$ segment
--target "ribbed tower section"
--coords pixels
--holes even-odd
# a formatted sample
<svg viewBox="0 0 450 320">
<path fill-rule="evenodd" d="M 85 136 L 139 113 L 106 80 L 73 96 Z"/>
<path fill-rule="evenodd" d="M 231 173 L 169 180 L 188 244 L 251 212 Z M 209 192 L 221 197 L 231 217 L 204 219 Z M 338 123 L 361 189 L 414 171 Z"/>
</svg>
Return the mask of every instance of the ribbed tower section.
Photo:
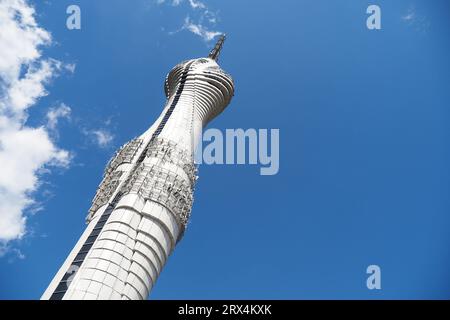
<svg viewBox="0 0 450 320">
<path fill-rule="evenodd" d="M 87 228 L 43 295 L 41 299 L 117 299 L 134 300 L 147 298 L 168 258 L 183 235 L 191 212 L 195 183 L 197 178 L 194 160 L 195 147 L 199 141 L 203 127 L 226 108 L 234 93 L 233 79 L 221 69 L 216 61 L 224 40 L 222 36 L 209 57 L 186 61 L 174 67 L 166 77 L 165 88 L 167 100 L 163 111 L 155 123 L 143 134 L 123 146 L 109 162 L 102 181 L 97 191 L 87 218 Z"/>
</svg>

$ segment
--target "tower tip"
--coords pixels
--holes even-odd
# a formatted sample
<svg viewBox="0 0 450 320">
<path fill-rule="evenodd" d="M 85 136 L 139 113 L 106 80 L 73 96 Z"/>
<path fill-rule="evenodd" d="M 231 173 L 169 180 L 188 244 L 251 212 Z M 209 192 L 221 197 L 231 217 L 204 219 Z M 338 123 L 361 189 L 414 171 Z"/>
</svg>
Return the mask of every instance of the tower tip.
<svg viewBox="0 0 450 320">
<path fill-rule="evenodd" d="M 218 61 L 219 56 L 225 40 L 226 38 L 226 34 L 222 34 L 219 38 L 216 44 L 209 54 L 209 56 L 208 57 L 216 61 Z"/>
</svg>

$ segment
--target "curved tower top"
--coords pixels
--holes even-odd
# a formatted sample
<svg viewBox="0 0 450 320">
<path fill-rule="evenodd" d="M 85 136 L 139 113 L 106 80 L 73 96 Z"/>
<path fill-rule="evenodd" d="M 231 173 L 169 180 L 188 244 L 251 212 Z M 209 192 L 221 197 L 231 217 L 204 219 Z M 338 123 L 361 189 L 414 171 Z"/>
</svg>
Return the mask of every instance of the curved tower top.
<svg viewBox="0 0 450 320">
<path fill-rule="evenodd" d="M 225 39 L 225 35 L 222 35 L 212 50 L 207 58 L 198 58 L 185 61 L 175 66 L 166 76 L 164 88 L 166 96 L 168 99 L 176 93 L 180 83 L 184 81 L 184 91 L 192 94 L 194 99 L 198 100 L 196 112 L 201 118 L 204 126 L 224 110 L 230 102 L 234 94 L 234 83 L 232 77 L 221 68 L 217 62 L 221 50 Z M 186 74 L 186 67 L 188 69 Z"/>
</svg>

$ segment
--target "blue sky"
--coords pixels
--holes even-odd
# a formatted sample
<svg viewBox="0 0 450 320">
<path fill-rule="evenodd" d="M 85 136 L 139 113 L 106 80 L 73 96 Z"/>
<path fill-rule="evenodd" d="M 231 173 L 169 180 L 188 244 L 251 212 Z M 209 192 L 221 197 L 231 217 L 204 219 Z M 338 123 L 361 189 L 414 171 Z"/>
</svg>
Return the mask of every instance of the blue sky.
<svg viewBox="0 0 450 320">
<path fill-rule="evenodd" d="M 23 230 L 0 245 L 0 299 L 38 299 L 84 229 L 84 219 L 106 163 L 116 148 L 142 132 L 157 118 L 164 104 L 163 79 L 173 66 L 183 60 L 207 55 L 214 42 L 205 40 L 208 31 L 226 32 L 228 36 L 220 61 L 221 66 L 235 79 L 236 94 L 229 108 L 209 126 L 216 128 L 280 128 L 280 172 L 273 176 L 260 176 L 257 165 L 201 166 L 191 221 L 184 237 L 169 260 L 150 296 L 155 299 L 282 299 L 309 299 L 450 298 L 449 133 L 450 69 L 449 4 L 446 0 L 358 1 L 236 1 L 203 1 L 205 8 L 195 8 L 186 0 L 175 6 L 168 0 L 158 4 L 156 0 L 57 0 L 47 1 L 29 1 L 36 9 L 35 19 L 39 27 L 51 33 L 52 40 L 40 46 L 40 60 L 53 59 L 60 61 L 51 80 L 43 82 L 47 93 L 28 105 L 19 126 L 44 129 L 55 149 L 47 149 L 49 156 L 38 163 L 43 165 L 30 171 L 37 181 L 17 191 L 35 202 L 19 212 L 28 219 Z M 380 265 L 382 274 L 382 290 L 368 290 L 366 286 L 366 267 L 372 264 Z M 82 15 L 82 30 L 67 30 L 65 9 L 72 4 L 80 5 Z M 371 4 L 379 5 L 382 13 L 382 30 L 368 30 L 366 8 Z M 1 170 L 0 191 L 13 185 L 14 173 Z M 49 111 L 59 112 L 54 127 L 49 119 Z M 203 27 L 200 37 L 192 26 Z M 70 108 L 70 112 L 61 112 L 62 105 Z"/>
</svg>

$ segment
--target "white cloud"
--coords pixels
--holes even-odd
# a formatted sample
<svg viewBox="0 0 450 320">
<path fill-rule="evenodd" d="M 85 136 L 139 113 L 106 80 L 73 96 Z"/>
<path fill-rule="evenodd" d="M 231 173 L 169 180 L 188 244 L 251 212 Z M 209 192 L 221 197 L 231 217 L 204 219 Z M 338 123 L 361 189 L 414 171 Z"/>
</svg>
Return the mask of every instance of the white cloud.
<svg viewBox="0 0 450 320">
<path fill-rule="evenodd" d="M 408 9 L 407 13 L 402 16 L 402 20 L 407 21 L 413 21 L 415 19 L 416 15 L 415 9 L 412 7 Z"/>
<path fill-rule="evenodd" d="M 111 133 L 105 130 L 94 130 L 92 132 L 96 140 L 97 144 L 101 147 L 105 147 L 109 146 L 111 142 L 112 142 L 114 137 L 113 136 Z"/>
<path fill-rule="evenodd" d="M 11 247 L 12 246 L 8 243 L 0 242 L 0 257 L 2 257 L 6 255 L 7 254 L 9 254 L 8 262 L 11 263 L 18 259 L 22 260 L 26 258 L 25 256 L 19 249 Z"/>
<path fill-rule="evenodd" d="M 37 127 L 31 127 L 27 125 L 28 109 L 34 106 L 38 99 L 48 94 L 45 87 L 62 67 L 62 63 L 52 59 L 44 59 L 40 50 L 42 46 L 52 44 L 51 34 L 39 26 L 34 18 L 35 12 L 26 0 L 0 0 L 0 162 L 1 166 L 0 175 L 0 256 L 4 254 L 10 240 L 20 239 L 27 233 L 25 210 L 35 202 L 32 195 L 42 183 L 43 172 L 52 166 L 68 167 L 70 160 L 70 155 L 67 151 L 59 149 L 50 138 L 47 128 L 43 126 Z"/>
<path fill-rule="evenodd" d="M 197 9 L 197 8 L 204 9 L 206 8 L 206 5 L 203 3 L 197 0 L 189 0 L 187 1 L 192 8 Z M 179 6 L 185 0 L 156 0 L 156 2 L 158 5 L 166 3 L 170 3 L 173 6 Z"/>
<path fill-rule="evenodd" d="M 47 127 L 52 130 L 55 130 L 57 125 L 60 118 L 64 118 L 69 119 L 70 117 L 71 112 L 71 108 L 62 102 L 58 107 L 50 108 L 50 109 L 47 113 L 46 118 L 47 116 Z"/>
<path fill-rule="evenodd" d="M 221 32 L 217 31 L 211 31 L 201 24 L 196 24 L 192 22 L 189 17 L 185 17 L 185 21 L 182 29 L 186 29 L 195 34 L 199 36 L 205 41 L 210 41 L 216 37 L 217 36 L 221 34 Z"/>
<path fill-rule="evenodd" d="M 72 63 L 69 63 L 64 65 L 65 69 L 71 73 L 74 73 L 76 69 L 76 64 Z"/>
<path fill-rule="evenodd" d="M 426 33 L 430 26 L 430 24 L 429 20 L 425 16 L 418 13 L 415 7 L 411 6 L 404 15 L 401 16 L 402 21 L 404 21 L 407 25 L 411 27 L 418 32 L 424 34 Z"/>
<path fill-rule="evenodd" d="M 45 60 L 40 62 L 39 66 L 22 64 L 28 69 L 26 73 L 23 77 L 18 76 L 18 77 L 11 80 L 5 95 L 0 103 L 0 107 L 11 109 L 14 113 L 18 114 L 22 113 L 24 116 L 27 109 L 35 104 L 39 98 L 47 95 L 47 91 L 45 89 L 45 84 L 53 77 L 55 73 L 60 67 L 60 62 L 53 60 Z"/>
<path fill-rule="evenodd" d="M 0 6 L 0 78 L 13 79 L 17 79 L 22 65 L 30 63 L 41 57 L 38 47 L 42 45 L 51 43 L 51 35 L 45 30 L 37 26 L 34 16 L 34 9 L 28 5 L 22 0 L 1 0 Z"/>
<path fill-rule="evenodd" d="M 8 125 L 0 127 L 0 139 L 1 143 L 0 152 L 0 161 L 2 168 L 0 172 L 0 240 L 8 241 L 22 237 L 25 233 L 25 228 L 26 218 L 23 212 L 25 208 L 34 203 L 30 193 L 36 190 L 40 184 L 40 178 L 39 170 L 47 165 L 68 166 L 70 157 L 67 151 L 57 149 L 50 139 L 47 131 L 43 127 L 35 128 L 26 127 L 19 125 L 13 121 L 9 121 Z"/>
<path fill-rule="evenodd" d="M 205 4 L 199 1 L 195 0 L 189 0 L 189 3 L 192 8 L 197 9 L 206 9 L 206 8 Z"/>
<path fill-rule="evenodd" d="M 156 0 L 156 3 L 159 5 L 167 3 L 173 5 L 171 6 L 178 7 L 182 3 L 186 3 L 192 13 L 198 17 L 194 20 L 188 15 L 185 19 L 182 27 L 178 30 L 174 32 L 169 32 L 170 36 L 183 30 L 187 30 L 191 32 L 196 35 L 200 36 L 205 42 L 209 42 L 217 36 L 221 34 L 221 32 L 213 30 L 212 29 L 216 24 L 218 20 L 217 14 L 208 9 L 208 8 L 204 3 L 199 0 Z"/>
<path fill-rule="evenodd" d="M 114 136 L 109 130 L 105 129 L 97 129 L 93 130 L 84 130 L 84 134 L 90 138 L 92 142 L 102 148 L 105 148 L 110 147 L 114 139 Z"/>
<path fill-rule="evenodd" d="M 176 6 L 180 5 L 183 1 L 184 0 L 156 0 L 156 3 L 159 5 L 166 3 L 170 3 L 172 6 Z"/>
</svg>

